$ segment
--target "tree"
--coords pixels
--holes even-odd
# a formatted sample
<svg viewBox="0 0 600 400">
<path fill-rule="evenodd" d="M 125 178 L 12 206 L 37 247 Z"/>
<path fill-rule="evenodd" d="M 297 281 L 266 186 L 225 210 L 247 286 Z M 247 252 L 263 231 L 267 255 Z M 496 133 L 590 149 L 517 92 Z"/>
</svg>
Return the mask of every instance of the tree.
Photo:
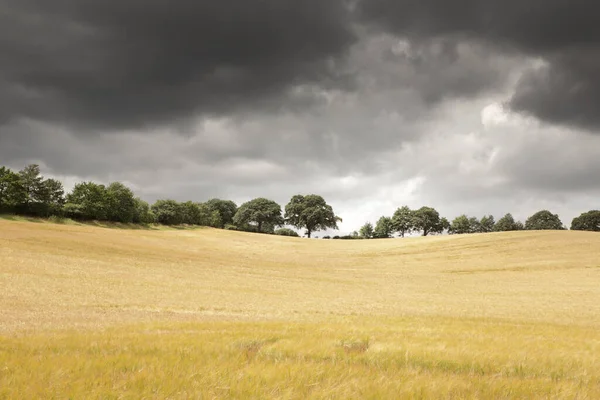
<svg viewBox="0 0 600 400">
<path fill-rule="evenodd" d="M 463 214 L 455 218 L 452 222 L 449 231 L 452 234 L 464 234 L 471 233 L 471 222 L 467 216 Z"/>
<path fill-rule="evenodd" d="M 571 225 L 571 230 L 600 232 L 600 210 L 592 210 L 587 212 L 583 213 L 578 217 L 574 218 Z"/>
<path fill-rule="evenodd" d="M 408 206 L 404 206 L 397 209 L 394 214 L 392 218 L 392 224 L 394 231 L 398 232 L 402 238 L 407 234 L 410 234 L 414 228 L 413 212 Z"/>
<path fill-rule="evenodd" d="M 511 214 L 507 213 L 506 215 L 498 220 L 494 226 L 494 231 L 500 232 L 523 230 L 522 223 L 516 222 Z"/>
<path fill-rule="evenodd" d="M 427 236 L 433 233 L 442 233 L 446 227 L 447 223 L 447 220 L 440 218 L 438 211 L 433 208 L 429 207 L 423 207 L 413 212 L 413 225 L 415 230 L 422 232 L 422 236 Z"/>
<path fill-rule="evenodd" d="M 255 224 L 257 232 L 261 232 L 272 231 L 273 228 L 283 225 L 285 221 L 281 215 L 282 211 L 280 205 L 271 200 L 263 198 L 257 198 L 241 205 L 234 216 L 233 221 L 235 225 L 243 229 Z"/>
<path fill-rule="evenodd" d="M 4 211 L 7 212 L 13 212 L 17 211 L 17 207 L 25 202 L 25 194 L 19 174 L 16 173 L 9 169 L 4 167 L 0 167 L 0 212 Z"/>
<path fill-rule="evenodd" d="M 48 217 L 52 215 L 62 215 L 62 209 L 65 202 L 63 185 L 60 181 L 53 179 L 48 179 L 41 182 L 41 184 L 36 193 L 36 203 L 34 203 L 32 211 L 37 215 L 44 217 Z"/>
<path fill-rule="evenodd" d="M 207 226 L 209 221 L 209 215 L 210 213 L 207 207 L 191 201 L 189 201 L 179 204 L 179 206 L 181 213 L 181 223 L 192 225 Z"/>
<path fill-rule="evenodd" d="M 131 189 L 119 182 L 113 182 L 106 189 L 107 219 L 114 222 L 130 223 L 134 220 L 136 213 L 136 205 L 135 196 Z"/>
<path fill-rule="evenodd" d="M 515 224 L 515 231 L 520 231 L 525 230 L 525 226 L 524 225 L 521 221 L 517 221 Z"/>
<path fill-rule="evenodd" d="M 337 223 L 342 221 L 334 212 L 331 206 L 327 204 L 321 196 L 312 194 L 304 196 L 300 195 L 293 196 L 289 203 L 285 206 L 285 221 L 298 229 L 306 228 L 306 234 L 310 239 L 312 232 L 328 229 L 338 229 Z"/>
<path fill-rule="evenodd" d="M 469 233 L 480 233 L 481 231 L 481 224 L 478 218 L 476 217 L 470 217 L 469 220 L 469 224 L 470 228 Z"/>
<path fill-rule="evenodd" d="M 109 205 L 107 199 L 107 191 L 105 186 L 91 182 L 83 182 L 75 185 L 71 193 L 66 196 L 66 203 L 64 207 L 64 211 L 67 216 L 74 219 L 95 220 L 107 220 L 108 214 L 108 209 Z"/>
<path fill-rule="evenodd" d="M 487 216 L 485 216 L 481 219 L 480 224 L 480 232 L 483 233 L 489 233 L 494 231 L 495 221 L 494 217 L 491 215 Z"/>
<path fill-rule="evenodd" d="M 369 222 L 367 222 L 360 228 L 359 233 L 360 237 L 367 239 L 371 239 L 373 238 L 374 230 L 373 225 Z"/>
<path fill-rule="evenodd" d="M 238 210 L 237 205 L 233 201 L 217 199 L 212 199 L 205 203 L 211 213 L 213 212 L 217 212 L 219 216 L 218 221 L 218 225 L 210 225 L 216 228 L 222 228 L 226 225 L 233 224 L 233 218 Z M 214 220 L 217 221 L 217 219 Z"/>
<path fill-rule="evenodd" d="M 152 212 L 156 217 L 157 221 L 158 222 L 164 225 L 178 225 L 184 223 L 184 208 L 175 200 L 168 199 L 166 200 L 159 200 L 154 203 L 151 208 Z"/>
<path fill-rule="evenodd" d="M 133 221 L 135 223 L 139 223 L 146 224 L 153 223 L 157 222 L 156 217 L 152 212 L 148 203 L 140 198 L 135 198 L 135 213 Z"/>
<path fill-rule="evenodd" d="M 43 177 L 41 176 L 39 164 L 31 164 L 24 168 L 23 170 L 19 171 L 19 175 L 24 197 L 23 202 L 20 206 L 22 212 L 28 214 L 37 214 L 36 211 L 38 208 L 39 198 L 42 194 L 43 188 Z"/>
<path fill-rule="evenodd" d="M 436 233 L 442 233 L 449 230 L 451 226 L 450 222 L 444 217 L 443 217 L 440 219 L 439 232 Z"/>
<path fill-rule="evenodd" d="M 374 229 L 373 236 L 375 238 L 391 238 L 393 234 L 394 230 L 392 220 L 392 218 L 388 217 L 382 216 L 377 222 Z"/>
<path fill-rule="evenodd" d="M 565 230 L 564 226 L 557 214 L 553 214 L 547 210 L 543 210 L 534 214 L 528 218 L 525 224 L 525 230 Z"/>
</svg>

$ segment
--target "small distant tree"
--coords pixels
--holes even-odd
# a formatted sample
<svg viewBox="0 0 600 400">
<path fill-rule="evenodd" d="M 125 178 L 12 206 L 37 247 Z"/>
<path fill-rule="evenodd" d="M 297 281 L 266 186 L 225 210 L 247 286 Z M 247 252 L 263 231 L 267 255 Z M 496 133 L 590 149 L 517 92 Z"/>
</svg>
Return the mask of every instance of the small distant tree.
<svg viewBox="0 0 600 400">
<path fill-rule="evenodd" d="M 134 223 L 149 224 L 157 222 L 156 216 L 152 213 L 150 209 L 150 205 L 145 201 L 139 198 L 134 198 L 135 206 L 135 212 L 133 221 Z"/>
<path fill-rule="evenodd" d="M 476 217 L 470 217 L 469 220 L 470 229 L 469 233 L 480 233 L 481 231 L 481 224 L 478 218 Z"/>
<path fill-rule="evenodd" d="M 392 218 L 388 217 L 382 216 L 377 222 L 374 229 L 373 236 L 375 238 L 391 238 L 393 235 L 394 229 L 392 221 Z"/>
<path fill-rule="evenodd" d="M 280 228 L 282 229 L 277 229 L 275 232 L 276 235 L 294 237 L 299 237 L 299 234 L 295 231 L 291 229 L 287 228 Z"/>
<path fill-rule="evenodd" d="M 233 224 L 233 219 L 238 209 L 237 205 L 232 201 L 228 200 L 216 199 L 212 199 L 203 204 L 207 206 L 211 213 L 216 213 L 218 217 L 214 214 L 213 215 L 213 227 L 218 228 L 222 228 L 226 225 L 230 225 Z"/>
<path fill-rule="evenodd" d="M 24 201 L 21 205 L 21 211 L 28 214 L 33 212 L 36 202 L 38 202 L 38 196 L 42 190 L 43 178 L 40 173 L 40 167 L 36 164 L 29 165 L 19 172 L 20 181 L 24 196 Z"/>
<path fill-rule="evenodd" d="M 191 201 L 187 201 L 179 205 L 181 209 L 182 217 L 182 223 L 190 225 L 208 226 L 210 219 L 210 213 L 209 208 L 205 206 Z"/>
<path fill-rule="evenodd" d="M 494 231 L 499 232 L 514 231 L 523 230 L 524 228 L 523 223 L 515 221 L 514 217 L 508 212 L 506 215 L 498 220 L 494 226 Z"/>
<path fill-rule="evenodd" d="M 399 233 L 402 238 L 407 234 L 409 234 L 415 229 L 414 222 L 414 213 L 408 206 L 404 206 L 397 209 L 394 214 L 392 218 L 392 226 L 394 231 Z"/>
<path fill-rule="evenodd" d="M 106 189 L 106 200 L 107 220 L 115 222 L 129 223 L 133 222 L 136 214 L 136 205 L 135 196 L 132 190 L 120 182 L 112 182 Z"/>
<path fill-rule="evenodd" d="M 422 236 L 427 236 L 430 234 L 442 233 L 447 225 L 447 220 L 441 219 L 438 211 L 433 208 L 429 207 L 423 207 L 413 212 L 413 223 L 415 230 L 422 232 Z"/>
<path fill-rule="evenodd" d="M 62 216 L 64 203 L 65 205 L 64 190 L 63 186 L 60 181 L 53 179 L 47 179 L 42 181 L 36 192 L 35 198 L 36 202 L 31 205 L 35 214 L 42 217 L 57 216 Z"/>
<path fill-rule="evenodd" d="M 19 174 L 5 167 L 0 167 L 0 212 L 13 212 L 17 211 L 17 207 L 25 202 L 25 194 Z"/>
<path fill-rule="evenodd" d="M 484 216 L 480 221 L 480 232 L 483 233 L 489 233 L 494 231 L 495 221 L 493 215 L 487 215 L 489 216 Z"/>
<path fill-rule="evenodd" d="M 373 225 L 369 222 L 367 222 L 360 228 L 359 233 L 360 237 L 361 237 L 365 239 L 371 239 L 373 238 L 374 230 Z"/>
<path fill-rule="evenodd" d="M 4 167 L 0 167 L 0 212 L 13 212 L 17 211 L 17 207 L 25 202 L 25 192 L 22 185 L 20 175 Z"/>
<path fill-rule="evenodd" d="M 554 214 L 547 210 L 543 210 L 534 214 L 528 218 L 525 224 L 525 230 L 564 230 L 565 228 L 558 215 Z"/>
<path fill-rule="evenodd" d="M 322 196 L 312 194 L 307 196 L 299 195 L 293 196 L 289 203 L 285 206 L 285 221 L 290 225 L 298 229 L 306 229 L 306 234 L 310 239 L 312 232 L 329 229 L 338 229 L 337 223 L 342 221 L 340 217 L 336 216 L 331 206 L 326 203 Z"/>
<path fill-rule="evenodd" d="M 600 210 L 592 210 L 587 212 L 583 213 L 578 217 L 574 218 L 571 225 L 571 230 L 586 231 L 600 232 Z"/>
<path fill-rule="evenodd" d="M 164 225 L 178 225 L 184 223 L 184 208 L 177 201 L 170 199 L 164 200 L 159 200 L 154 203 L 151 208 L 153 214 L 156 216 L 157 222 Z"/>
<path fill-rule="evenodd" d="M 452 234 L 464 234 L 471 233 L 471 224 L 469 218 L 464 214 L 457 217 L 452 221 L 451 226 L 449 232 Z"/>
<path fill-rule="evenodd" d="M 108 210 L 109 204 L 107 200 L 107 191 L 105 186 L 91 182 L 83 182 L 75 185 L 72 191 L 66 197 L 66 203 L 64 207 L 65 214 L 70 218 L 88 220 L 106 220 L 108 216 Z"/>
<path fill-rule="evenodd" d="M 272 232 L 273 228 L 284 225 L 284 220 L 282 216 L 282 211 L 280 205 L 273 201 L 265 198 L 257 198 L 241 205 L 235 215 L 233 221 L 235 225 L 243 229 L 249 226 L 255 226 L 257 232 Z"/>
</svg>

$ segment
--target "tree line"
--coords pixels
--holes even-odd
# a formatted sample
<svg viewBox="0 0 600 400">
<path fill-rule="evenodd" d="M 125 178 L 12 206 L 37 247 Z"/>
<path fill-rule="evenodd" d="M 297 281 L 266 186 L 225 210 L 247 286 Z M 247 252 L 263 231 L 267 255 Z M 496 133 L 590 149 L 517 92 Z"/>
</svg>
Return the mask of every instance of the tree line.
<svg viewBox="0 0 600 400">
<path fill-rule="evenodd" d="M 445 232 L 451 235 L 456 234 L 468 234 L 528 230 L 563 230 L 567 229 L 557 214 L 554 214 L 547 210 L 538 211 L 529 217 L 524 223 L 515 220 L 510 212 L 497 221 L 492 214 L 479 218 L 463 214 L 450 221 L 440 215 L 434 208 L 428 207 L 412 210 L 407 205 L 397 209 L 391 217 L 382 216 L 374 226 L 370 221 L 364 224 L 359 231 L 343 238 L 369 239 L 384 238 L 390 238 L 397 234 L 402 237 L 406 235 L 416 233 L 425 236 L 432 234 L 441 234 Z M 573 219 L 570 230 L 595 231 L 600 232 L 600 210 L 590 210 Z"/>
<path fill-rule="evenodd" d="M 70 193 L 66 193 L 61 182 L 54 179 L 45 179 L 41 174 L 39 165 L 32 164 L 19 171 L 13 171 L 5 167 L 0 167 L 0 213 L 9 213 L 46 218 L 50 217 L 65 218 L 81 221 L 102 221 L 122 223 L 177 225 L 193 225 L 289 236 L 299 236 L 297 232 L 283 226 L 288 225 L 304 230 L 309 238 L 313 232 L 326 229 L 338 229 L 337 223 L 341 220 L 320 195 L 295 195 L 283 210 L 275 201 L 264 198 L 256 198 L 239 206 L 231 200 L 213 199 L 203 202 L 180 202 L 170 199 L 160 199 L 151 205 L 133 194 L 132 190 L 120 182 L 116 182 L 105 185 L 92 182 L 82 182 L 75 185 Z"/>
<path fill-rule="evenodd" d="M 233 200 L 213 199 L 203 202 L 180 202 L 170 199 L 160 199 L 151 205 L 133 194 L 132 190 L 120 182 L 115 182 L 105 185 L 92 182 L 83 182 L 76 184 L 71 192 L 66 193 L 60 180 L 43 178 L 38 165 L 32 164 L 19 171 L 13 171 L 5 167 L 0 167 L 0 213 L 9 213 L 46 218 L 50 217 L 65 218 L 81 221 L 102 221 L 124 223 L 176 225 L 193 225 L 235 230 L 291 236 L 300 236 L 293 229 L 285 228 L 286 225 L 302 230 L 310 238 L 314 232 L 330 229 L 338 229 L 337 223 L 342 221 L 322 197 L 314 194 L 293 196 L 283 210 L 275 201 L 264 198 L 256 198 L 238 206 Z M 359 231 L 347 236 L 335 236 L 334 239 L 366 239 L 400 237 L 413 234 L 425 236 L 445 233 L 452 234 L 463 234 L 526 230 L 560 230 L 567 229 L 558 216 L 547 210 L 542 210 L 532 215 L 523 223 L 515 220 L 511 214 L 507 214 L 497 221 L 490 215 L 480 218 L 461 215 L 450 221 L 442 216 L 433 207 L 424 207 L 414 210 L 405 205 L 397 209 L 392 216 L 383 216 L 374 224 L 366 222 Z M 600 210 L 590 210 L 573 219 L 571 230 L 600 231 Z"/>
</svg>

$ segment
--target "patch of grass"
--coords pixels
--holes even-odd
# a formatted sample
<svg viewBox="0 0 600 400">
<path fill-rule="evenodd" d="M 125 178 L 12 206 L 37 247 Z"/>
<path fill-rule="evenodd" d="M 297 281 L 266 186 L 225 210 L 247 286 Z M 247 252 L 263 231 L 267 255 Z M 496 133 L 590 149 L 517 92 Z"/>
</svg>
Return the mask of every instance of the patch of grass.
<svg viewBox="0 0 600 400">
<path fill-rule="evenodd" d="M 513 324 L 476 320 L 460 321 L 443 318 L 345 318 L 317 324 L 303 323 L 187 323 L 132 326 L 96 332 L 69 332 L 0 339 L 0 398 L 266 398 L 314 399 L 331 398 L 523 398 L 534 399 L 557 398 L 599 398 L 600 367 L 594 356 L 600 348 L 600 337 L 596 330 L 535 324 L 518 327 Z M 343 339 L 357 335 L 378 338 L 366 352 L 366 339 Z M 356 351 L 339 351 L 340 342 L 349 343 Z M 460 340 L 461 335 L 472 337 L 469 341 Z"/>
</svg>

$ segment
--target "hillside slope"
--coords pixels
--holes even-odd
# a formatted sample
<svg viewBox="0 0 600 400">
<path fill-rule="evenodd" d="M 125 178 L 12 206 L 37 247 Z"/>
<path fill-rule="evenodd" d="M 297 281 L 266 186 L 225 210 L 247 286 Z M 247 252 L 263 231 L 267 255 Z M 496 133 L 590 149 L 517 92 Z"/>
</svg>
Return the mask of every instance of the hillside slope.
<svg viewBox="0 0 600 400">
<path fill-rule="evenodd" d="M 0 334 L 43 328 L 103 327 L 122 323 L 171 320 L 200 321 L 217 319 L 246 320 L 312 320 L 319 317 L 345 315 L 478 317 L 550 322 L 561 324 L 600 325 L 600 234 L 580 232 L 522 232 L 464 236 L 358 241 L 310 240 L 257 235 L 208 229 L 152 231 L 111 229 L 0 220 Z"/>
</svg>

